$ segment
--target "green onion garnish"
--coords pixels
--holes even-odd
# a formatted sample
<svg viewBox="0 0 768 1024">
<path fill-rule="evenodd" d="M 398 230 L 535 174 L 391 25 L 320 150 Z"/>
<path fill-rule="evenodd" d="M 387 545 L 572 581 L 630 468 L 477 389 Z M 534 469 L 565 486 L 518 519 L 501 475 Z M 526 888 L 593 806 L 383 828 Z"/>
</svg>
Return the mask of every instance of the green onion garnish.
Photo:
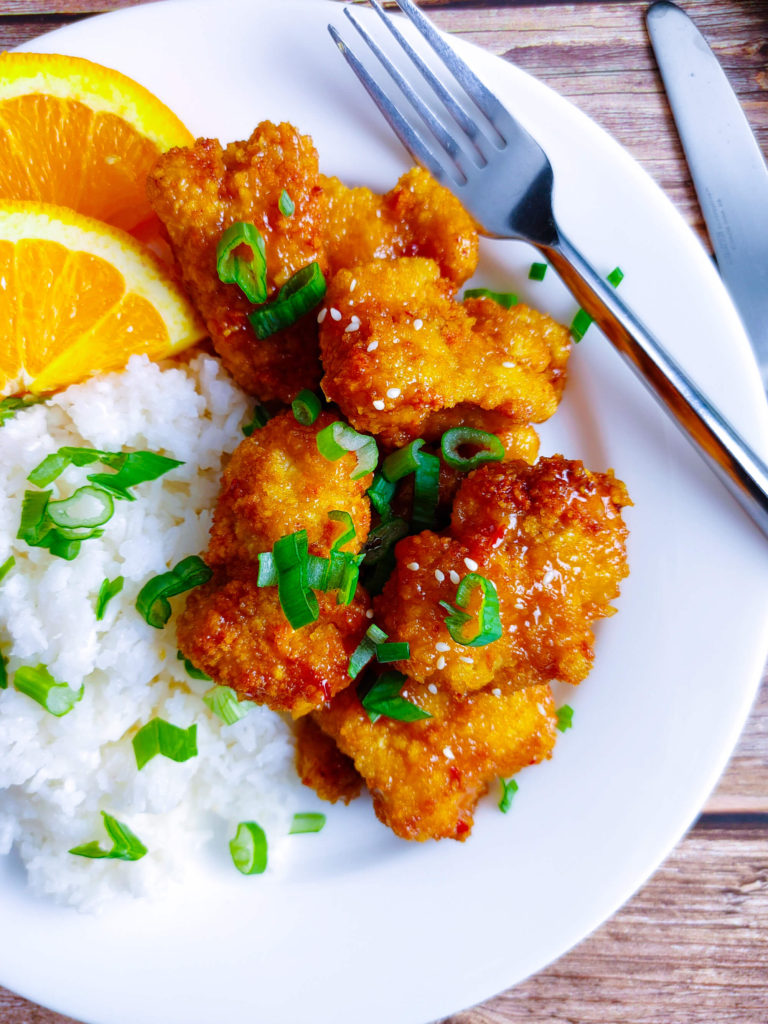
<svg viewBox="0 0 768 1024">
<path fill-rule="evenodd" d="M 164 627 L 171 615 L 171 607 L 168 599 L 208 582 L 212 575 L 212 571 L 200 557 L 193 555 L 181 560 L 173 569 L 150 579 L 142 588 L 138 595 L 136 602 L 137 609 L 150 626 L 159 629 Z"/>
<path fill-rule="evenodd" d="M 15 565 L 15 558 L 12 554 L 0 567 L 0 582 L 4 579 Z"/>
<path fill-rule="evenodd" d="M 372 485 L 366 490 L 371 503 L 376 511 L 384 521 L 392 517 L 391 502 L 397 489 L 395 483 L 387 480 L 381 472 L 377 472 L 374 476 Z"/>
<path fill-rule="evenodd" d="M 22 503 L 21 519 L 17 537 L 31 546 L 46 548 L 54 555 L 71 561 L 78 554 L 82 541 L 103 535 L 103 530 L 89 526 L 87 522 L 110 517 L 109 509 L 114 507 L 110 496 L 96 487 L 83 487 L 68 500 L 50 502 L 52 491 L 26 491 Z M 55 510 L 54 515 L 61 522 L 69 525 L 56 526 L 49 513 L 52 506 Z M 81 513 L 85 513 L 85 520 L 78 520 L 74 517 Z M 88 491 L 88 497 L 80 493 Z"/>
<path fill-rule="evenodd" d="M 361 698 L 362 704 L 366 711 L 371 722 L 375 723 L 382 715 L 398 721 L 411 722 L 431 718 L 431 714 L 402 697 L 400 692 L 408 677 L 394 670 L 389 670 L 381 675 Z"/>
<path fill-rule="evenodd" d="M 342 510 L 333 510 L 328 513 L 329 518 L 334 521 L 342 523 L 345 528 L 341 534 L 335 539 L 331 547 L 331 551 L 338 551 L 346 544 L 356 539 L 356 533 L 352 517 L 349 512 Z"/>
<path fill-rule="evenodd" d="M 124 576 L 118 576 L 113 580 L 105 579 L 102 583 L 97 597 L 95 617 L 98 621 L 103 620 L 107 605 L 110 600 L 122 591 L 124 583 Z"/>
<path fill-rule="evenodd" d="M 317 395 L 308 389 L 303 389 L 292 403 L 292 410 L 295 418 L 301 425 L 312 425 L 317 419 L 321 410 L 321 402 Z"/>
<path fill-rule="evenodd" d="M 546 274 L 548 264 L 539 262 L 532 262 L 529 272 L 529 279 L 539 281 L 543 280 Z"/>
<path fill-rule="evenodd" d="M 240 822 L 236 834 L 229 844 L 230 851 L 233 862 L 238 871 L 245 875 L 259 874 L 264 872 L 267 866 L 267 840 L 263 829 L 254 822 Z"/>
<path fill-rule="evenodd" d="M 379 663 L 388 663 L 396 661 L 407 660 L 410 658 L 410 647 L 408 642 L 391 642 L 378 644 L 376 648 L 376 658 Z"/>
<path fill-rule="evenodd" d="M 8 684 L 7 667 L 5 659 L 1 651 L 0 654 L 0 690 L 7 689 Z"/>
<path fill-rule="evenodd" d="M 414 492 L 412 514 L 412 523 L 416 531 L 435 528 L 436 523 L 436 516 L 439 498 L 439 483 L 440 461 L 436 455 L 419 452 L 418 457 L 418 462 L 414 477 Z"/>
<path fill-rule="evenodd" d="M 327 286 L 318 262 L 313 262 L 296 273 L 284 284 L 274 299 L 250 313 L 248 318 L 258 338 L 262 340 L 272 335 L 277 331 L 291 325 L 316 306 L 325 295 Z"/>
<path fill-rule="evenodd" d="M 364 583 L 367 591 L 373 595 L 379 593 L 394 569 L 395 562 L 394 547 L 399 540 L 408 535 L 410 529 L 404 519 L 397 517 L 389 519 L 370 531 L 365 547 L 364 565 L 374 567 L 366 575 Z"/>
<path fill-rule="evenodd" d="M 236 222 L 226 229 L 217 246 L 217 273 L 221 283 L 232 283 L 238 286 L 251 303 L 262 303 L 267 299 L 267 293 L 265 243 L 261 234 L 252 223 Z M 244 259 L 234 253 L 242 245 L 247 246 L 251 252 L 250 260 Z"/>
<path fill-rule="evenodd" d="M 319 432 L 316 439 L 318 450 L 328 461 L 336 461 L 351 451 L 355 454 L 357 461 L 356 469 L 349 477 L 353 480 L 360 479 L 375 469 L 378 461 L 378 450 L 376 442 L 372 436 L 359 433 L 346 423 L 335 421 Z"/>
<path fill-rule="evenodd" d="M 458 427 L 447 430 L 441 437 L 441 450 L 444 461 L 451 467 L 465 471 L 473 470 L 485 462 L 502 461 L 505 451 L 502 441 L 494 434 L 478 429 L 466 427 Z M 465 457 L 458 452 L 462 445 L 472 445 L 481 449 L 471 456 Z"/>
<path fill-rule="evenodd" d="M 0 401 L 0 428 L 19 411 L 27 407 L 41 403 L 45 398 L 28 396 L 24 398 L 18 397 L 14 397 L 6 398 Z"/>
<path fill-rule="evenodd" d="M 128 488 L 155 479 L 184 463 L 149 451 L 129 452 L 111 452 L 94 449 L 64 446 L 45 458 L 26 478 L 37 487 L 44 487 L 55 480 L 70 464 L 80 467 L 99 462 L 116 471 L 111 474 L 90 474 L 87 480 L 111 492 L 115 497 L 125 500 L 135 500 L 134 496 L 128 492 Z"/>
<path fill-rule="evenodd" d="M 322 830 L 326 822 L 326 814 L 315 812 L 303 812 L 294 814 L 292 824 L 288 834 L 293 834 L 316 833 Z"/>
<path fill-rule="evenodd" d="M 384 480 L 393 484 L 410 474 L 416 472 L 419 464 L 419 454 L 425 443 L 424 439 L 418 439 L 411 442 L 406 446 L 393 452 L 384 459 L 381 468 L 381 473 Z"/>
<path fill-rule="evenodd" d="M 80 690 L 73 690 L 67 683 L 56 681 L 44 664 L 40 664 L 35 667 L 23 666 L 16 670 L 13 681 L 15 688 L 33 699 L 54 716 L 61 717 L 70 712 L 83 696 L 84 688 L 81 684 Z"/>
<path fill-rule="evenodd" d="M 306 530 L 301 530 L 282 538 L 274 544 L 272 554 L 278 575 L 278 596 L 282 610 L 294 630 L 319 619 L 319 607 L 316 597 L 309 587 L 308 578 L 308 539 Z"/>
<path fill-rule="evenodd" d="M 295 205 L 287 191 L 283 188 L 278 203 L 279 211 L 285 216 L 292 216 L 295 211 Z"/>
<path fill-rule="evenodd" d="M 618 266 L 607 275 L 607 281 L 615 288 L 617 288 L 623 280 L 625 275 L 621 269 Z"/>
<path fill-rule="evenodd" d="M 185 670 L 191 678 L 202 681 L 212 681 L 210 676 L 201 670 L 195 667 L 191 661 L 185 657 L 183 653 L 179 650 L 177 653 L 177 660 L 183 661 Z"/>
<path fill-rule="evenodd" d="M 563 733 L 572 727 L 573 723 L 573 708 L 566 704 L 558 708 L 556 711 L 557 724 L 556 722 L 557 729 Z"/>
<path fill-rule="evenodd" d="M 50 525 L 47 521 L 46 509 L 53 491 L 25 491 L 22 502 L 20 525 L 17 534 L 17 538 L 23 540 L 31 546 L 38 546 L 50 529 Z"/>
<path fill-rule="evenodd" d="M 580 308 L 575 315 L 572 322 L 570 330 L 575 342 L 580 342 L 588 329 L 593 322 L 593 317 L 582 308 Z"/>
<path fill-rule="evenodd" d="M 455 599 L 458 609 L 443 601 L 439 604 L 450 613 L 444 621 L 453 640 L 463 646 L 477 647 L 486 645 L 499 639 L 502 634 L 497 591 L 493 583 L 478 573 L 470 572 L 461 581 L 458 587 Z M 474 637 L 467 637 L 463 627 L 473 618 L 461 609 L 468 608 L 473 592 L 479 589 L 482 593 L 478 617 L 478 631 Z"/>
<path fill-rule="evenodd" d="M 106 524 L 114 513 L 114 503 L 111 495 L 101 488 L 93 485 L 86 485 L 76 490 L 72 496 L 61 500 L 49 501 L 46 508 L 47 517 L 55 526 L 68 529 L 89 529 Z"/>
<path fill-rule="evenodd" d="M 519 787 L 514 778 L 507 780 L 501 778 L 499 779 L 502 789 L 502 796 L 498 806 L 502 813 L 507 813 L 510 808 L 514 794 L 518 791 Z"/>
<path fill-rule="evenodd" d="M 255 706 L 253 702 L 246 700 L 239 700 L 234 690 L 230 687 L 217 685 L 203 695 L 203 701 L 216 716 L 226 725 L 232 725 L 246 716 L 251 709 Z"/>
<path fill-rule="evenodd" d="M 260 429 L 266 425 L 272 417 L 268 411 L 263 406 L 255 405 L 252 418 L 250 422 L 246 424 L 241 428 L 244 436 L 248 437 L 252 435 L 256 429 Z"/>
<path fill-rule="evenodd" d="M 197 725 L 193 723 L 188 729 L 180 728 L 162 719 L 155 717 L 139 729 L 132 741 L 137 767 L 140 771 L 152 758 L 159 754 L 178 763 L 182 763 L 198 755 L 196 737 Z"/>
<path fill-rule="evenodd" d="M 147 849 L 134 833 L 125 825 L 107 813 L 102 811 L 105 828 L 109 837 L 114 843 L 110 850 L 101 849 L 98 840 L 70 849 L 68 853 L 92 859 L 117 859 L 125 861 L 136 861 L 140 859 L 147 853 Z"/>
<path fill-rule="evenodd" d="M 362 669 L 376 657 L 377 646 L 387 639 L 387 634 L 373 623 L 368 628 L 365 635 L 351 656 L 348 668 L 349 679 L 355 679 Z"/>
<path fill-rule="evenodd" d="M 498 304 L 508 309 L 515 305 L 519 302 L 519 298 L 515 293 L 507 292 L 508 293 L 493 291 L 486 288 L 466 289 L 462 298 L 490 298 Z"/>
</svg>

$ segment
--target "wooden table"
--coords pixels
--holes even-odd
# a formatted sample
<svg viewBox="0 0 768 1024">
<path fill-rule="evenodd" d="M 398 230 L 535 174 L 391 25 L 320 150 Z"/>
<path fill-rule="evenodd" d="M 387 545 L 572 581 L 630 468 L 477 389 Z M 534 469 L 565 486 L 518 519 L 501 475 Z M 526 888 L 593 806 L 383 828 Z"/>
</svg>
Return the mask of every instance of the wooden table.
<svg viewBox="0 0 768 1024">
<path fill-rule="evenodd" d="M 538 975 L 478 1007 L 452 1016 L 447 1024 L 509 1024 L 526 1021 L 561 1024 L 764 1024 L 768 1020 L 768 677 L 729 768 L 693 828 L 653 878 L 619 913 L 568 954 Z M 577 104 L 621 141 L 667 192 L 705 241 L 707 237 L 643 27 L 644 2 L 514 3 L 486 0 L 423 0 L 440 26 L 471 40 L 531 72 Z M 764 153 L 768 153 L 768 0 L 681 0 L 712 43 L 744 105 Z M 86 15 L 131 5 L 135 0 L 0 0 L 0 50 Z M 0 989 L 1 1024 L 65 1024 L 66 1019 Z"/>
</svg>

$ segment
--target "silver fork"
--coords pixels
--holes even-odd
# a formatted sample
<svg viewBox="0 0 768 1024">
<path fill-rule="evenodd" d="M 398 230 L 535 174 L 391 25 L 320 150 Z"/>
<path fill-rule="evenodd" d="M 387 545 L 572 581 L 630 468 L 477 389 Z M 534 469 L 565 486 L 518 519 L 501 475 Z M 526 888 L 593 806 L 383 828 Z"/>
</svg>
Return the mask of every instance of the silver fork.
<svg viewBox="0 0 768 1024">
<path fill-rule="evenodd" d="M 412 158 L 456 194 L 487 236 L 520 239 L 535 245 L 547 258 L 572 293 L 704 457 L 706 462 L 764 533 L 768 536 L 768 467 L 708 400 L 634 313 L 626 306 L 557 226 L 552 205 L 553 171 L 545 152 L 452 49 L 412 0 L 396 0 L 450 75 L 438 78 L 378 0 L 369 0 L 410 63 L 408 77 L 401 73 L 349 5 L 344 12 L 373 56 L 392 79 L 387 91 L 332 24 L 328 26 L 335 43 Z M 425 85 L 429 87 L 430 101 L 424 100 Z M 468 98 L 480 114 L 472 111 Z"/>
</svg>

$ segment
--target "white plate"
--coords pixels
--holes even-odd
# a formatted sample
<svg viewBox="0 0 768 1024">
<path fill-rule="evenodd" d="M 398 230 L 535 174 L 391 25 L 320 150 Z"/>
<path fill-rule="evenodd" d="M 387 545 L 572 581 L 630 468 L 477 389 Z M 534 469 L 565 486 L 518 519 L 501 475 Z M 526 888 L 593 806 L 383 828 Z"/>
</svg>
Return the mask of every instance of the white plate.
<svg viewBox="0 0 768 1024">
<path fill-rule="evenodd" d="M 620 614 L 598 628 L 597 664 L 590 678 L 567 698 L 575 709 L 575 727 L 560 739 L 552 762 L 523 772 L 512 812 L 504 816 L 487 800 L 469 842 L 407 845 L 378 825 L 366 801 L 332 810 L 324 833 L 311 837 L 281 874 L 248 879 L 202 864 L 196 884 L 157 903 L 120 905 L 96 919 L 31 899 L 19 868 L 8 861 L 0 874 L 3 985 L 77 1018 L 99 1024 L 195 1024 L 244 1019 L 272 1024 L 392 1024 L 420 1024 L 488 997 L 546 965 L 604 920 L 646 879 L 686 829 L 718 778 L 747 715 L 768 645 L 768 547 L 593 328 L 573 355 L 571 379 L 562 408 L 542 432 L 546 451 L 562 450 L 599 470 L 613 465 L 631 490 L 631 575 L 619 603 Z M 210 6 L 187 0 L 135 8 L 82 22 L 29 44 L 28 48 L 85 56 L 127 72 L 158 94 L 199 134 L 243 138 L 261 118 L 291 120 L 315 138 L 324 171 L 385 189 L 406 166 L 406 158 L 336 52 L 324 26 L 343 20 L 340 5 L 319 0 L 219 0 Z M 764 452 L 768 430 L 765 401 L 744 334 L 708 258 L 666 198 L 618 146 L 568 103 L 518 70 L 476 49 L 461 47 L 468 59 L 543 143 L 556 169 L 556 207 L 565 230 L 606 273 L 618 262 L 627 274 L 621 291 L 740 429 Z M 508 284 L 556 315 L 569 319 L 576 307 L 550 274 L 543 284 L 526 281 L 533 251 L 515 243 L 486 243 L 480 280 Z"/>
</svg>

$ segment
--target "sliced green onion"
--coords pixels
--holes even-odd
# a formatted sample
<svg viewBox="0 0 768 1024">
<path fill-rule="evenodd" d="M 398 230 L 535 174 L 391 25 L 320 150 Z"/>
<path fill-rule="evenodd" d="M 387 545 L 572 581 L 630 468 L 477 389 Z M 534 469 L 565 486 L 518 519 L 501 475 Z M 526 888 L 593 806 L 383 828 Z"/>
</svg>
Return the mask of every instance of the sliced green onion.
<svg viewBox="0 0 768 1024">
<path fill-rule="evenodd" d="M 218 243 L 216 256 L 217 260 L 216 268 L 219 279 L 222 283 L 232 283 L 238 286 L 251 303 L 263 303 L 267 297 L 267 269 L 264 238 L 252 223 L 244 222 L 235 222 L 226 229 Z M 247 260 L 236 255 L 236 251 L 242 244 L 251 250 L 251 259 Z"/>
<path fill-rule="evenodd" d="M 394 569 L 395 562 L 394 547 L 399 540 L 408 535 L 410 529 L 404 519 L 397 517 L 383 522 L 377 527 L 370 531 L 365 547 L 364 565 L 373 567 L 366 575 L 364 583 L 367 591 L 373 595 L 379 593 Z"/>
<path fill-rule="evenodd" d="M 498 806 L 502 813 L 507 813 L 511 806 L 513 796 L 518 791 L 519 787 L 514 778 L 507 780 L 501 778 L 499 779 L 502 789 L 502 796 Z"/>
<path fill-rule="evenodd" d="M 177 660 L 183 661 L 185 670 L 191 678 L 202 681 L 212 681 L 210 676 L 201 670 L 195 667 L 191 661 L 185 657 L 183 653 L 179 650 L 177 653 Z"/>
<path fill-rule="evenodd" d="M 376 442 L 372 436 L 359 433 L 347 424 L 340 421 L 334 421 L 317 434 L 316 442 L 319 451 L 328 461 L 336 461 L 351 451 L 355 454 L 357 461 L 356 469 L 349 477 L 353 480 L 357 480 L 374 471 L 378 461 L 378 450 Z"/>
<path fill-rule="evenodd" d="M 345 552 L 331 554 L 331 563 L 333 567 L 334 558 L 340 555 L 343 559 L 341 578 L 337 587 L 329 584 L 327 589 L 338 589 L 337 604 L 348 606 L 354 598 L 359 580 L 359 570 L 365 555 L 353 556 Z"/>
<path fill-rule="evenodd" d="M 478 573 L 471 572 L 462 579 L 458 587 L 455 600 L 459 610 L 441 600 L 440 605 L 450 613 L 444 621 L 453 640 L 463 646 L 479 647 L 484 646 L 499 639 L 502 634 L 497 591 L 493 583 Z M 472 594 L 477 589 L 483 591 L 478 616 L 478 631 L 474 637 L 467 637 L 463 627 L 473 618 L 462 610 L 469 606 Z"/>
<path fill-rule="evenodd" d="M 515 293 L 507 292 L 499 292 L 484 288 L 466 289 L 462 298 L 489 298 L 498 304 L 508 309 L 515 305 L 519 302 L 519 298 Z"/>
<path fill-rule="evenodd" d="M 103 620 L 107 605 L 110 600 L 122 591 L 124 584 L 124 576 L 118 576 L 113 580 L 105 579 L 102 583 L 97 598 L 95 615 L 98 621 Z"/>
<path fill-rule="evenodd" d="M 27 407 L 41 403 L 45 399 L 29 396 L 24 398 L 18 397 L 14 397 L 6 398 L 0 401 L 0 428 L 19 411 Z"/>
<path fill-rule="evenodd" d="M 566 704 L 559 707 L 556 711 L 556 715 L 557 721 L 556 725 L 557 729 L 563 733 L 572 727 L 573 723 L 573 708 Z"/>
<path fill-rule="evenodd" d="M 97 840 L 71 849 L 67 852 L 75 855 L 93 859 L 117 859 L 125 861 L 136 861 L 140 859 L 147 853 L 147 849 L 130 828 L 102 810 L 105 828 L 109 837 L 113 842 L 112 848 L 108 850 L 101 848 Z"/>
<path fill-rule="evenodd" d="M 264 872 L 267 866 L 267 839 L 264 831 L 256 822 L 240 822 L 236 834 L 229 844 L 232 860 L 238 871 L 245 875 L 260 874 Z"/>
<path fill-rule="evenodd" d="M 379 643 L 376 648 L 376 658 L 379 663 L 388 663 L 396 661 L 408 660 L 410 657 L 410 647 L 408 642 Z"/>
<path fill-rule="evenodd" d="M 47 516 L 55 526 L 70 529 L 88 529 L 105 524 L 114 515 L 114 503 L 111 495 L 101 488 L 93 485 L 86 485 L 76 490 L 69 498 L 48 502 L 46 510 Z"/>
<path fill-rule="evenodd" d="M 330 551 L 338 551 L 346 544 L 355 540 L 356 534 L 354 522 L 350 513 L 343 510 L 333 510 L 328 513 L 329 518 L 334 521 L 343 523 L 346 528 L 334 541 Z"/>
<path fill-rule="evenodd" d="M 7 665 L 4 657 L 0 651 L 0 690 L 7 689 L 8 684 Z"/>
<path fill-rule="evenodd" d="M 295 205 L 288 192 L 283 188 L 278 202 L 278 206 L 281 213 L 285 216 L 292 216 L 295 211 Z"/>
<path fill-rule="evenodd" d="M 392 517 L 391 503 L 396 491 L 396 484 L 387 480 L 381 472 L 377 472 L 374 476 L 372 484 L 367 490 L 367 494 L 376 512 L 378 513 L 382 520 L 386 520 Z"/>
<path fill-rule="evenodd" d="M 37 487 L 44 487 L 55 480 L 70 464 L 80 467 L 99 462 L 114 470 L 113 474 L 95 474 L 87 476 L 89 481 L 108 490 L 120 499 L 135 500 L 126 488 L 154 479 L 184 463 L 152 452 L 143 451 L 133 452 L 111 452 L 88 448 L 65 446 L 48 456 L 26 478 Z"/>
<path fill-rule="evenodd" d="M 543 280 L 546 274 L 548 265 L 546 263 L 536 262 L 532 262 L 529 272 L 529 279 L 539 281 Z"/>
<path fill-rule="evenodd" d="M 440 462 L 438 457 L 434 455 L 420 452 L 418 456 L 418 463 L 414 476 L 414 492 L 412 514 L 412 524 L 416 531 L 427 529 L 433 529 L 436 525 L 436 516 L 439 499 L 439 480 Z"/>
<path fill-rule="evenodd" d="M 321 301 L 326 292 L 326 282 L 318 263 L 313 262 L 293 275 L 279 291 L 274 299 L 250 313 L 248 318 L 258 338 L 263 340 L 279 330 L 292 325 Z"/>
<path fill-rule="evenodd" d="M 466 427 L 451 428 L 443 434 L 441 440 L 441 449 L 443 458 L 447 465 L 463 471 L 471 471 L 486 462 L 502 461 L 505 451 L 502 441 L 494 434 L 478 429 Z M 477 446 L 480 450 L 470 457 L 464 457 L 458 452 L 462 445 L 470 445 Z"/>
<path fill-rule="evenodd" d="M 607 275 L 607 281 L 615 288 L 619 287 L 625 276 L 621 268 L 618 266 Z"/>
<path fill-rule="evenodd" d="M 422 439 L 418 439 L 411 442 L 406 446 L 393 452 L 384 459 L 381 468 L 381 473 L 384 479 L 393 484 L 408 475 L 416 472 L 419 464 L 419 452 L 426 442 Z"/>
<path fill-rule="evenodd" d="M 12 554 L 0 567 L 0 582 L 4 579 L 15 565 L 15 558 Z"/>
<path fill-rule="evenodd" d="M 288 834 L 293 834 L 316 833 L 322 830 L 326 822 L 326 815 L 318 812 L 303 812 L 294 814 L 292 824 Z"/>
<path fill-rule="evenodd" d="M 362 704 L 366 711 L 371 722 L 375 723 L 382 715 L 398 721 L 411 722 L 431 718 L 431 714 L 401 696 L 400 692 L 408 677 L 394 670 L 389 670 L 381 675 L 361 698 Z"/>
<path fill-rule="evenodd" d="M 13 682 L 16 689 L 33 699 L 54 716 L 61 717 L 70 712 L 83 696 L 84 688 L 81 684 L 80 690 L 73 690 L 67 683 L 56 681 L 44 664 L 40 664 L 35 667 L 23 666 L 16 670 Z"/>
<path fill-rule="evenodd" d="M 580 308 L 575 315 L 572 322 L 570 330 L 576 344 L 582 340 L 588 329 L 593 322 L 593 317 L 582 308 Z"/>
<path fill-rule="evenodd" d="M 348 668 L 349 679 L 355 679 L 362 669 L 376 657 L 377 647 L 387 639 L 387 634 L 373 623 L 368 628 L 365 635 L 351 656 Z"/>
<path fill-rule="evenodd" d="M 256 404 L 251 421 L 244 425 L 241 429 L 244 436 L 249 437 L 258 429 L 262 429 L 272 417 L 268 410 L 262 406 Z"/>
<path fill-rule="evenodd" d="M 197 725 L 193 724 L 186 729 L 178 727 L 162 719 L 155 717 L 139 729 L 132 740 L 138 770 L 142 769 L 152 758 L 159 754 L 179 764 L 197 756 Z"/>
<path fill-rule="evenodd" d="M 295 419 L 301 424 L 307 426 L 313 424 L 317 419 L 320 413 L 322 407 L 322 403 L 316 394 L 308 389 L 303 389 L 292 403 L 292 409 Z"/>
<path fill-rule="evenodd" d="M 301 530 L 282 538 L 274 544 L 272 553 L 278 576 L 278 596 L 282 610 L 294 630 L 319 619 L 319 606 L 316 598 L 308 584 L 308 539 L 306 530 Z"/>
<path fill-rule="evenodd" d="M 231 725 L 244 718 L 255 705 L 253 701 L 239 700 L 234 690 L 230 687 L 217 685 L 203 695 L 203 701 L 214 714 L 226 725 Z"/>
<path fill-rule="evenodd" d="M 53 491 L 47 491 L 25 491 L 22 502 L 20 525 L 16 536 L 31 546 L 39 546 L 41 541 L 49 531 L 51 526 L 47 519 L 46 512 L 47 506 Z"/>
<path fill-rule="evenodd" d="M 170 618 L 171 607 L 168 599 L 201 585 L 211 578 L 212 572 L 202 559 L 194 555 L 182 559 L 173 569 L 150 579 L 142 588 L 138 595 L 136 602 L 137 609 L 148 624 L 157 629 L 163 628 Z"/>
</svg>

